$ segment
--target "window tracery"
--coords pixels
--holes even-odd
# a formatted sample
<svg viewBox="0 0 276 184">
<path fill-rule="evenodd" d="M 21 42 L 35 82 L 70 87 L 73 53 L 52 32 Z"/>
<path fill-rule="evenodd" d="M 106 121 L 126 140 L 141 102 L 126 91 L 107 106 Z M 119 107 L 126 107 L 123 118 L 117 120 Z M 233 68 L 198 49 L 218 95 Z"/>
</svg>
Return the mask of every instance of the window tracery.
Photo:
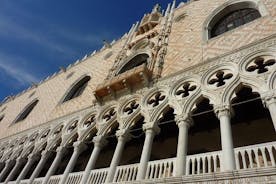
<svg viewBox="0 0 276 184">
<path fill-rule="evenodd" d="M 258 10 L 251 8 L 243 8 L 245 9 L 240 9 L 232 11 L 227 14 L 218 20 L 211 29 L 210 33 L 211 38 L 215 37 L 240 26 L 248 23 L 260 17 L 261 17 L 261 15 Z"/>
</svg>

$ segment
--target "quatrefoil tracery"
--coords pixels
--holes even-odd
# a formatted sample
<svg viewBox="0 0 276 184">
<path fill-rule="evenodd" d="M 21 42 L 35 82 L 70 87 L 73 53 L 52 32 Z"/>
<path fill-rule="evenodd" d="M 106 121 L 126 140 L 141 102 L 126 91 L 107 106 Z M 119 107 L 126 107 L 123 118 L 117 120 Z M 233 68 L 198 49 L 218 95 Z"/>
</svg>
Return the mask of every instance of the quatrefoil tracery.
<svg viewBox="0 0 276 184">
<path fill-rule="evenodd" d="M 45 131 L 41 137 L 41 139 L 42 139 L 48 136 L 48 135 L 50 131 L 50 129 L 46 130 L 48 131 Z"/>
<path fill-rule="evenodd" d="M 139 104 L 136 104 L 138 103 L 134 100 L 135 101 L 132 101 L 125 106 L 123 110 L 123 112 L 127 114 L 128 115 L 132 114 L 137 108 L 138 110 Z"/>
<path fill-rule="evenodd" d="M 78 120 L 74 121 L 68 128 L 68 132 L 72 132 L 77 126 L 78 122 Z"/>
<path fill-rule="evenodd" d="M 32 135 L 30 139 L 30 142 L 32 142 L 37 138 L 38 134 L 39 133 L 36 133 Z"/>
<path fill-rule="evenodd" d="M 230 73 L 226 73 L 225 75 L 225 72 L 220 70 L 221 71 L 217 71 L 214 77 L 208 81 L 208 84 L 212 85 L 216 85 L 216 87 L 219 87 L 225 85 L 226 81 L 232 78 L 233 76 L 234 75 Z"/>
<path fill-rule="evenodd" d="M 105 121 L 109 121 L 111 119 L 115 116 L 116 112 L 114 108 L 110 109 L 108 112 L 107 111 L 103 117 L 104 120 L 105 118 Z"/>
<path fill-rule="evenodd" d="M 270 59 L 266 60 L 262 57 L 258 57 L 256 58 L 252 61 L 253 65 L 248 66 L 246 69 L 246 71 L 251 72 L 257 71 L 258 74 L 261 74 L 267 72 L 271 66 L 275 64 L 275 59 Z"/>
<path fill-rule="evenodd" d="M 55 135 L 59 134 L 62 130 L 63 129 L 63 125 L 59 127 L 54 133 L 54 135 Z"/>
<path fill-rule="evenodd" d="M 192 91 L 196 90 L 197 86 L 196 88 L 196 85 L 193 85 L 189 82 L 185 82 L 181 87 L 180 86 L 176 92 L 176 95 L 179 96 L 181 95 L 182 98 L 189 96 Z"/>
<path fill-rule="evenodd" d="M 147 102 L 147 103 L 153 107 L 155 107 L 159 105 L 160 103 L 161 105 L 161 101 L 162 103 L 166 97 L 164 97 L 166 96 L 161 93 L 163 92 L 158 92 L 154 94 Z"/>
<path fill-rule="evenodd" d="M 92 115 L 88 117 L 85 121 L 83 125 L 85 126 L 83 127 L 87 127 L 86 128 L 90 126 L 91 124 L 95 122 L 95 117 L 97 116 L 94 115 Z"/>
</svg>

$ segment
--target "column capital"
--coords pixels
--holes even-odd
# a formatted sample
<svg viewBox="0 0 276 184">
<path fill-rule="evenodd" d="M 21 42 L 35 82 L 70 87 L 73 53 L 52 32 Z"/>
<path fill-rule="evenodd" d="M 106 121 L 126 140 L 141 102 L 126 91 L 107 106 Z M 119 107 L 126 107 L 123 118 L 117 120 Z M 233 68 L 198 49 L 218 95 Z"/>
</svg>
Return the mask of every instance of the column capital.
<svg viewBox="0 0 276 184">
<path fill-rule="evenodd" d="M 106 136 L 100 135 L 98 135 L 93 138 L 94 146 L 100 147 L 104 147 L 107 143 L 107 141 L 105 137 Z"/>
<path fill-rule="evenodd" d="M 230 118 L 233 114 L 233 111 L 231 107 L 229 106 L 231 105 L 218 105 L 220 106 L 215 106 L 214 110 L 217 117 L 220 118 L 222 116 L 230 116 Z"/>
<path fill-rule="evenodd" d="M 193 125 L 193 121 L 191 117 L 188 113 L 182 113 L 184 114 L 176 115 L 175 114 L 175 119 L 176 123 L 178 126 L 179 127 L 184 126 L 184 125 L 189 127 Z"/>
<path fill-rule="evenodd" d="M 33 154 L 35 153 L 31 153 L 31 154 L 27 156 L 28 160 L 35 160 L 35 161 L 39 160 L 39 155 L 37 153 Z"/>
<path fill-rule="evenodd" d="M 57 154 L 62 154 L 66 152 L 67 150 L 67 148 L 63 146 L 59 146 L 56 150 Z"/>
<path fill-rule="evenodd" d="M 156 123 L 146 123 L 144 124 L 143 125 L 143 129 L 146 133 L 150 133 L 159 134 L 160 133 L 160 129 Z"/>
<path fill-rule="evenodd" d="M 74 152 L 79 151 L 80 152 L 84 151 L 87 147 L 86 144 L 80 141 L 76 141 L 76 143 L 75 141 L 73 145 L 74 149 Z"/>
<path fill-rule="evenodd" d="M 51 150 L 45 150 L 41 152 L 41 157 L 47 157 L 48 156 L 52 153 L 54 152 Z"/>
<path fill-rule="evenodd" d="M 120 141 L 125 141 L 126 142 L 130 140 L 131 138 L 131 134 L 130 134 L 128 129 L 121 129 L 116 131 L 116 136 L 119 142 Z"/>
<path fill-rule="evenodd" d="M 272 104 L 276 103 L 276 96 L 272 95 L 268 95 L 262 98 L 263 103 L 265 106 L 266 107 L 270 106 Z"/>
<path fill-rule="evenodd" d="M 16 160 L 16 162 L 20 163 L 21 162 L 25 161 L 27 159 L 20 157 L 19 156 Z"/>
</svg>

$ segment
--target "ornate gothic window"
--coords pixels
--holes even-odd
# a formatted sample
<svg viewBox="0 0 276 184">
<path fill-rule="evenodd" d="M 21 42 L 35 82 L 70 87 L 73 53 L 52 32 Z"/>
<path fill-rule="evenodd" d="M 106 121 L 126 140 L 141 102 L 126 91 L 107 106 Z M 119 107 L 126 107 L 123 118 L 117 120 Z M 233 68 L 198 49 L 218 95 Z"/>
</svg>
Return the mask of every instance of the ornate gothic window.
<svg viewBox="0 0 276 184">
<path fill-rule="evenodd" d="M 141 65 L 146 64 L 147 64 L 147 61 L 149 57 L 147 54 L 140 54 L 136 56 L 125 64 L 119 71 L 117 74 L 118 75 L 134 68 Z"/>
<path fill-rule="evenodd" d="M 34 101 L 30 104 L 26 106 L 19 116 L 18 116 L 14 122 L 14 123 L 18 123 L 18 122 L 22 121 L 28 117 L 28 116 L 32 111 L 39 101 L 40 100 L 36 100 Z"/>
<path fill-rule="evenodd" d="M 81 95 L 85 89 L 88 84 L 88 83 L 90 79 L 90 77 L 89 76 L 85 76 L 85 77 L 81 79 L 78 83 L 74 85 L 67 95 L 64 99 L 63 102 L 65 102 L 77 97 Z"/>
<path fill-rule="evenodd" d="M 243 8 L 245 9 L 241 9 L 235 10 L 230 12 L 225 15 L 215 23 L 213 27 L 211 27 L 211 38 L 215 37 L 233 29 L 250 22 L 260 17 L 261 17 L 261 15 L 258 10 L 251 8 Z"/>
</svg>

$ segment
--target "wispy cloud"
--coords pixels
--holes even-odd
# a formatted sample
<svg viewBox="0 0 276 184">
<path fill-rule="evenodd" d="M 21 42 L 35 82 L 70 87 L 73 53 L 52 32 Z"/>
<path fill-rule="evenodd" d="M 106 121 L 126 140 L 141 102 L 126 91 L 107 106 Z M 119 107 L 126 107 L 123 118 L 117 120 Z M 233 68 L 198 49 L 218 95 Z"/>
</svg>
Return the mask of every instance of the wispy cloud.
<svg viewBox="0 0 276 184">
<path fill-rule="evenodd" d="M 25 68 L 19 64 L 25 62 L 24 59 L 15 57 L 14 56 L 10 56 L 0 53 L 0 71 L 1 71 L 5 73 L 11 78 L 15 79 L 18 83 L 19 85 L 24 86 L 29 85 L 34 82 L 37 82 L 41 79 L 35 75 L 31 73 L 31 71 L 26 70 L 22 69 Z"/>
<path fill-rule="evenodd" d="M 45 33 L 36 31 L 30 27 L 28 28 L 21 25 L 12 20 L 7 17 L 0 15 L 0 35 L 3 36 L 8 37 L 12 37 L 16 39 L 21 39 L 38 44 L 38 45 L 46 48 L 52 51 L 56 51 L 61 53 L 64 54 L 70 54 L 75 53 L 73 49 L 55 40 L 50 38 L 45 35 Z"/>
</svg>

